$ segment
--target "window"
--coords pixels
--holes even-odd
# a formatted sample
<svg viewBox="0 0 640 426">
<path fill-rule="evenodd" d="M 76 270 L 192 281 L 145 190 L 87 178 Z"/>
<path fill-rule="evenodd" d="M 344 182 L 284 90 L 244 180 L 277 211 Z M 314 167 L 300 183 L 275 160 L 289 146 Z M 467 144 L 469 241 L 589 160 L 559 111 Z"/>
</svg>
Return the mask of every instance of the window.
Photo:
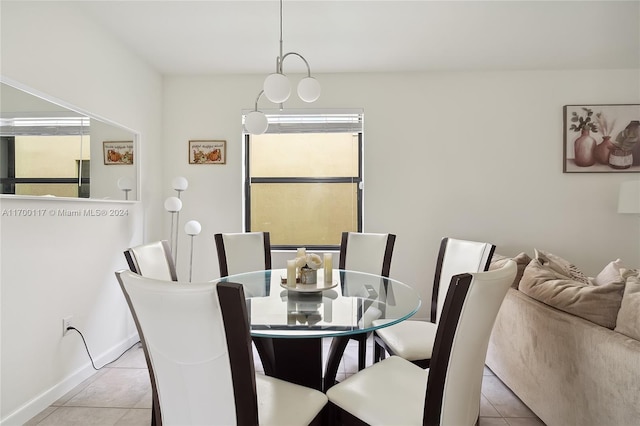
<svg viewBox="0 0 640 426">
<path fill-rule="evenodd" d="M 77 197 L 88 198 L 90 194 L 90 149 L 89 120 L 83 117 L 53 117 L 51 118 L 23 118 L 3 119 L 0 128 L 0 180 L 3 194 L 30 195 L 52 195 L 64 197 Z"/>
<path fill-rule="evenodd" d="M 341 233 L 345 231 L 362 231 L 362 158 L 363 148 L 362 115 L 361 111 L 303 113 L 290 111 L 267 114 L 270 123 L 267 133 L 260 135 L 245 135 L 245 227 L 247 231 L 270 231 L 272 246 L 277 249 L 287 249 L 303 246 L 312 249 L 331 249 L 340 245 Z"/>
</svg>

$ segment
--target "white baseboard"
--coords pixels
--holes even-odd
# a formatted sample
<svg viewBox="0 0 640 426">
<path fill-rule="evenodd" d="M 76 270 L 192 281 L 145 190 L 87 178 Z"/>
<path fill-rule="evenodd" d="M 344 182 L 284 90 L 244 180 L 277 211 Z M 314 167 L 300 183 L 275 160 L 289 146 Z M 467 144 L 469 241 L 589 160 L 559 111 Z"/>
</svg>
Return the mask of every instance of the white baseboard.
<svg viewBox="0 0 640 426">
<path fill-rule="evenodd" d="M 41 412 L 85 380 L 97 372 L 93 367 L 90 361 L 55 385 L 26 403 L 0 421 L 0 426 L 18 426 L 23 425 L 32 418 Z M 139 340 L 138 334 L 134 335 L 116 345 L 98 357 L 93 361 L 98 365 L 103 365 L 116 358 Z"/>
</svg>

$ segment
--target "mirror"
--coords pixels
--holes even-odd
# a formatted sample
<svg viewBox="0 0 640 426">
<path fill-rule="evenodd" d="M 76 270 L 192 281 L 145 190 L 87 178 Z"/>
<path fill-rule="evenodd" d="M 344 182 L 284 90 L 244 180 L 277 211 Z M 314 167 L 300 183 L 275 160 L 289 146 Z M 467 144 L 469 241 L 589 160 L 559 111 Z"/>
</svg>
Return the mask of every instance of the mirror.
<svg viewBox="0 0 640 426">
<path fill-rule="evenodd" d="M 132 131 L 62 106 L 2 81 L 0 88 L 0 183 L 2 194 L 124 200 L 138 200 L 138 135 Z"/>
</svg>

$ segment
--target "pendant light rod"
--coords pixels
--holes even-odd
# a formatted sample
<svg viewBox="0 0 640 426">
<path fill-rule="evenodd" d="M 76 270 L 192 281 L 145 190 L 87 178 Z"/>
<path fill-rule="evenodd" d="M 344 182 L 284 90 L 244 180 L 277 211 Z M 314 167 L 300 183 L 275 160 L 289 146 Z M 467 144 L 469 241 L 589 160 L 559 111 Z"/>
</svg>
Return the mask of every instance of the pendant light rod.
<svg viewBox="0 0 640 426">
<path fill-rule="evenodd" d="M 306 77 L 299 81 L 297 91 L 299 98 L 304 102 L 310 103 L 315 101 L 319 98 L 321 91 L 320 84 L 311 74 L 310 66 L 307 60 L 300 54 L 296 52 L 292 52 L 284 53 L 283 32 L 283 0 L 279 1 L 279 54 L 276 59 L 276 72 L 266 77 L 263 84 L 263 88 L 257 96 L 254 105 L 254 109 L 244 117 L 244 126 L 247 132 L 255 135 L 264 133 L 268 127 L 268 121 L 264 113 L 258 110 L 258 101 L 264 95 L 271 103 L 279 104 L 281 111 L 285 101 L 289 98 L 291 91 L 291 83 L 288 78 L 283 72 L 283 61 L 290 55 L 298 56 L 305 64 L 307 71 Z"/>
<path fill-rule="evenodd" d="M 295 55 L 299 57 L 305 63 L 307 70 L 307 77 L 311 77 L 311 74 L 310 67 L 307 61 L 301 54 L 294 52 L 289 52 L 283 56 L 281 61 L 281 65 L 282 67 L 282 63 L 287 56 L 291 55 Z"/>
<path fill-rule="evenodd" d="M 276 72 L 283 75 L 283 64 L 286 57 L 290 55 L 296 55 L 304 62 L 307 69 L 307 76 L 310 77 L 311 75 L 310 67 L 308 61 L 300 54 L 296 52 L 289 52 L 284 55 L 283 42 L 283 0 L 280 0 L 280 12 L 279 16 L 280 22 L 279 31 L 280 29 L 279 48 L 279 55 L 276 61 Z"/>
<path fill-rule="evenodd" d="M 260 99 L 264 93 L 264 90 L 261 90 L 257 96 L 255 102 L 255 106 L 254 111 L 258 111 L 258 103 Z"/>
<path fill-rule="evenodd" d="M 279 55 L 277 59 L 277 68 L 276 72 L 282 74 L 282 64 L 284 59 L 283 54 L 283 0 L 280 0 L 279 11 L 279 31 L 280 29 L 279 36 L 280 34 L 279 43 Z"/>
</svg>

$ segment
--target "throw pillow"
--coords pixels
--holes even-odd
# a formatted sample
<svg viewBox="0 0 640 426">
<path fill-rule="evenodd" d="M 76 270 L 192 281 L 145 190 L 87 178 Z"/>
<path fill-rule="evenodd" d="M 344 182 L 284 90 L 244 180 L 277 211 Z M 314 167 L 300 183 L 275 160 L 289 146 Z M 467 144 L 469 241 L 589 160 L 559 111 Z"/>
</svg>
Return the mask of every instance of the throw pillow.
<svg viewBox="0 0 640 426">
<path fill-rule="evenodd" d="M 590 321 L 610 329 L 614 329 L 619 311 L 625 284 L 621 277 L 619 281 L 597 286 L 571 279 L 548 264 L 543 264 L 537 259 L 533 259 L 525 269 L 519 288 L 523 293 L 539 301 L 558 309 Z"/>
<path fill-rule="evenodd" d="M 534 249 L 535 253 L 535 257 L 540 263 L 549 267 L 555 271 L 572 280 L 581 282 L 585 284 L 590 284 L 588 277 L 583 273 L 573 264 L 559 256 L 542 250 Z"/>
<path fill-rule="evenodd" d="M 523 252 L 512 258 L 507 257 L 499 254 L 494 254 L 490 263 L 489 270 L 493 270 L 502 268 L 506 263 L 507 261 L 511 259 L 515 261 L 517 265 L 517 273 L 515 278 L 511 286 L 513 288 L 518 289 L 520 281 L 523 275 L 525 269 L 531 260 L 531 259 L 527 253 Z"/>
<path fill-rule="evenodd" d="M 591 282 L 595 285 L 602 285 L 614 281 L 619 281 L 621 277 L 621 270 L 623 267 L 621 259 L 616 259 L 618 260 L 613 261 L 606 265 L 603 269 Z"/>
<path fill-rule="evenodd" d="M 640 270 L 623 270 L 621 272 L 623 277 L 626 281 L 625 288 L 620 309 L 618 313 L 615 331 L 637 340 L 640 340 Z"/>
</svg>

